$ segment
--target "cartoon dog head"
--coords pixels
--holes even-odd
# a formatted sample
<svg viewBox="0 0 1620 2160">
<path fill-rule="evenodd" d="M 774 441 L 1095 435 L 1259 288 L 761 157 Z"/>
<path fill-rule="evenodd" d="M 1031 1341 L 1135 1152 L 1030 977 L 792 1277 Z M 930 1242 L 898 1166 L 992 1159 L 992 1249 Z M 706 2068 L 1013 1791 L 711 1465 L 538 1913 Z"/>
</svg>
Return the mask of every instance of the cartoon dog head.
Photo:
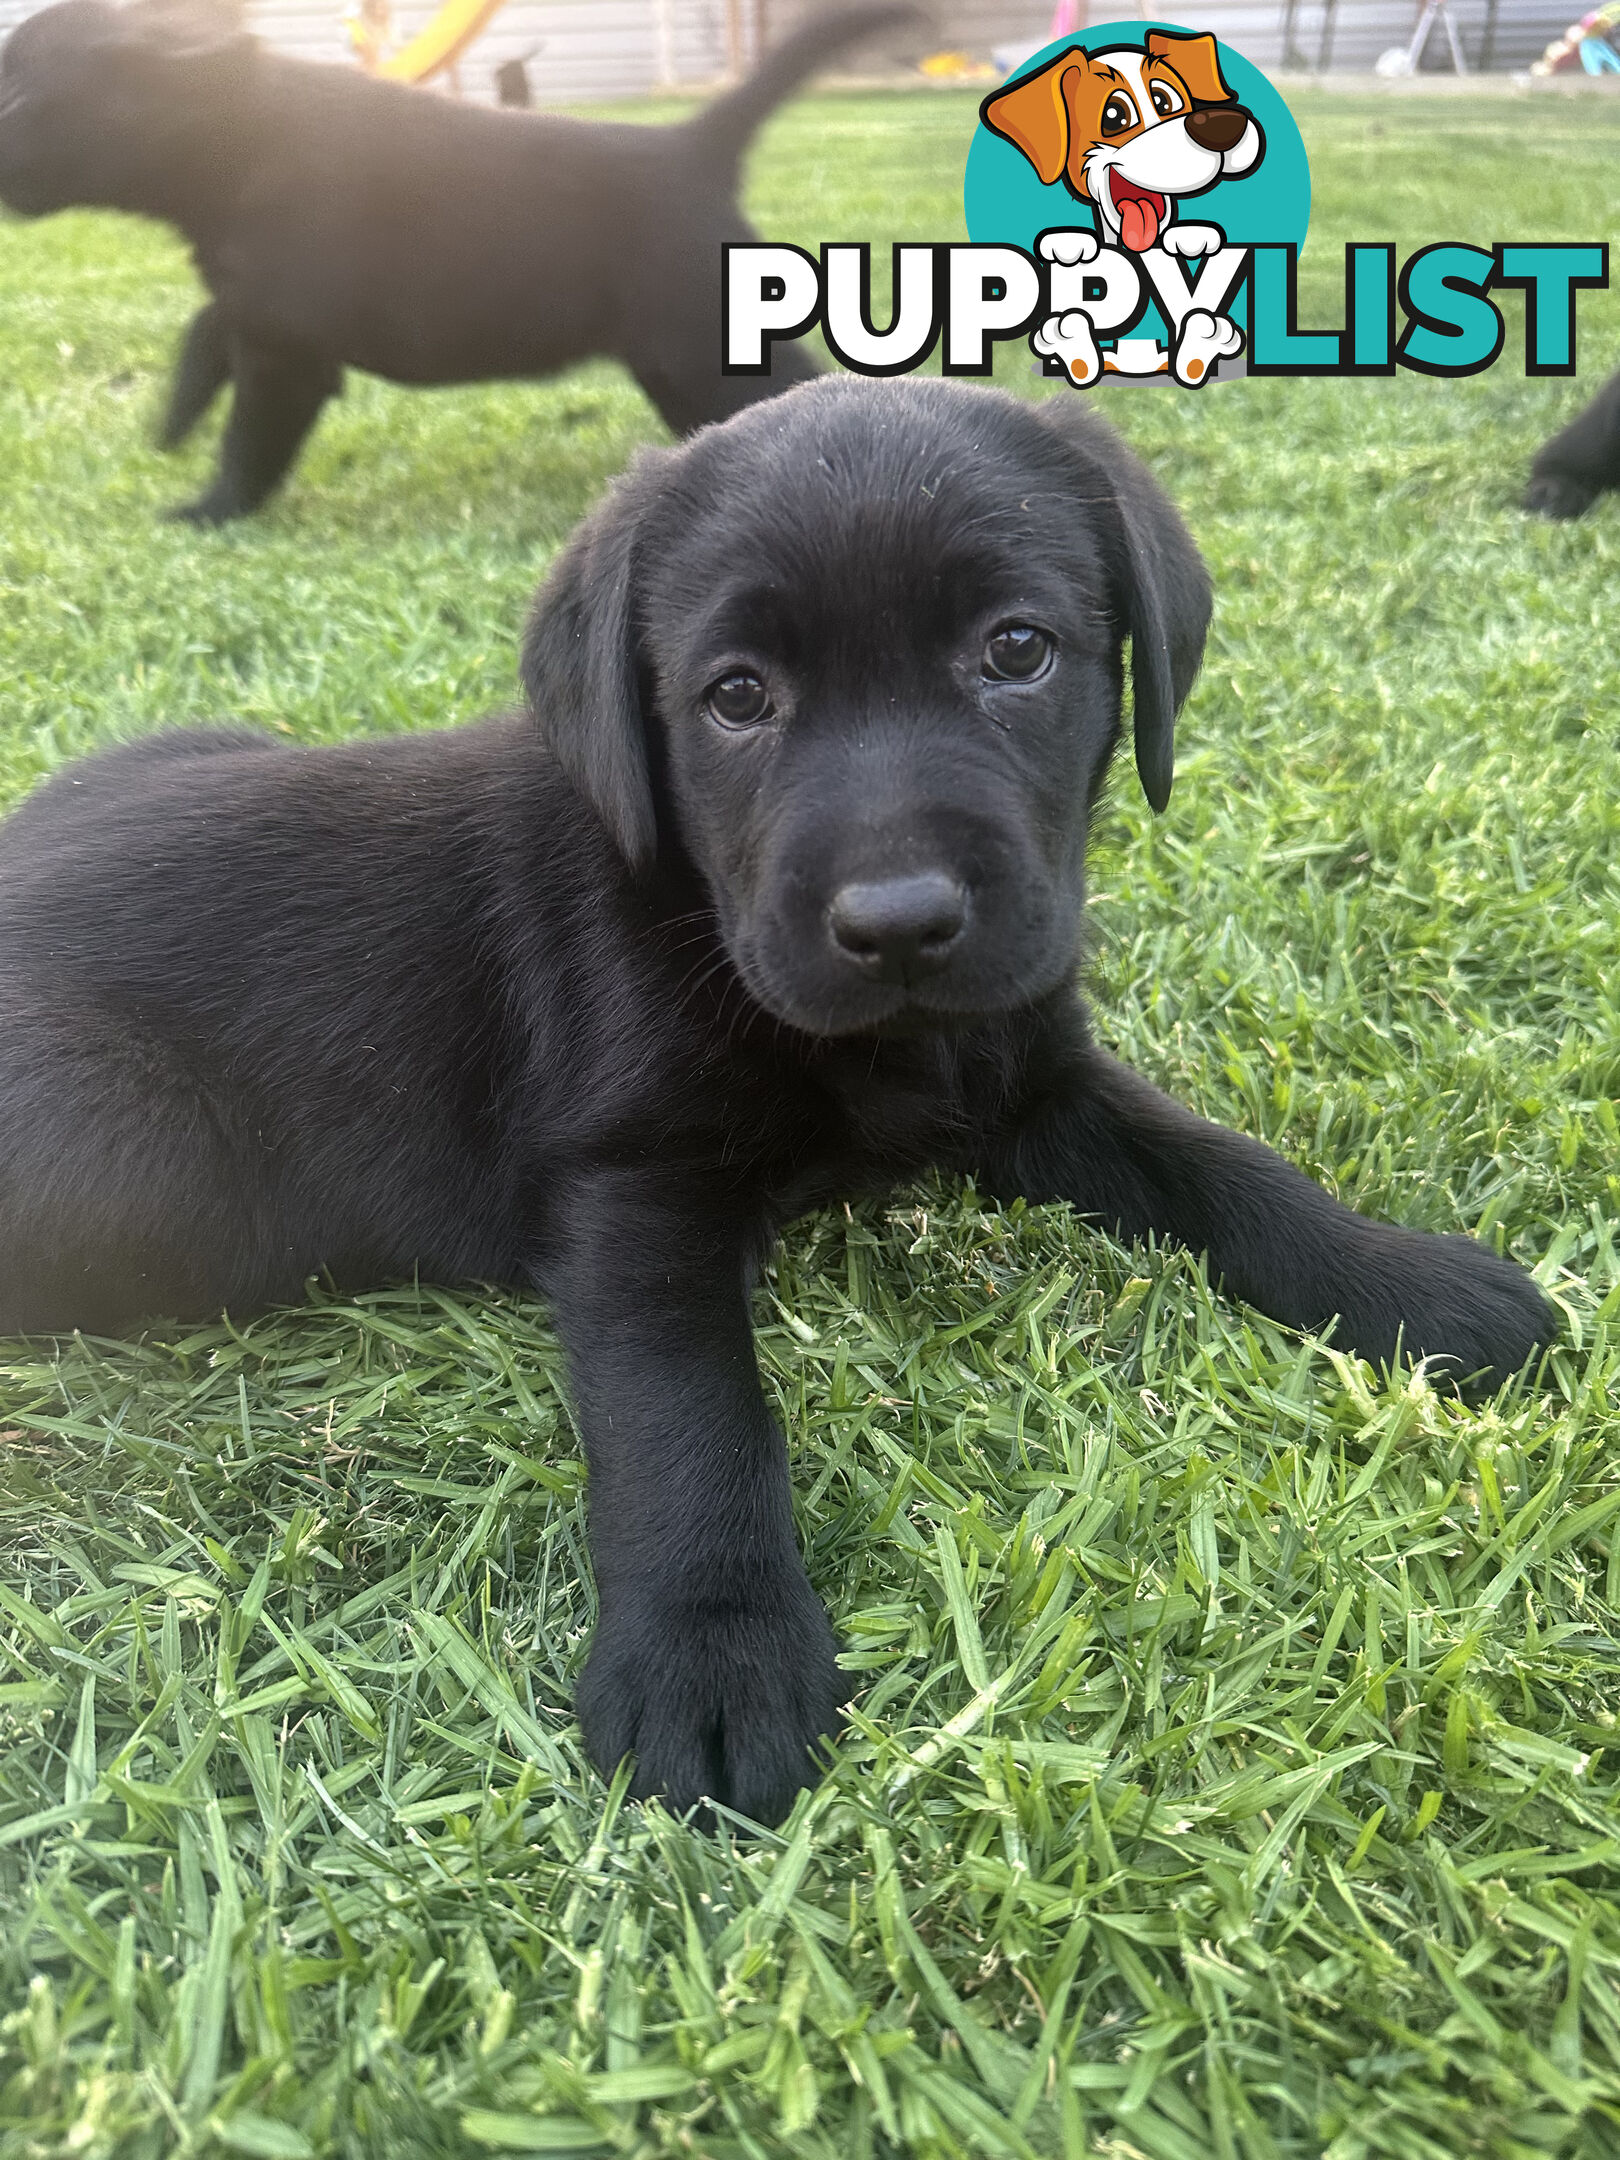
<svg viewBox="0 0 1620 2160">
<path fill-rule="evenodd" d="M 1211 35 L 1182 35 L 1148 32 L 1144 49 L 1124 45 L 1090 53 L 1078 45 L 987 98 L 980 110 L 984 124 L 1018 148 L 1046 185 L 1062 180 L 1071 195 L 1094 206 L 1102 240 L 1139 254 L 1152 246 L 1172 219 L 1173 198 L 1204 192 L 1223 178 L 1250 172 L 1264 153 L 1263 137 L 1256 121 L 1237 101 L 1221 75 L 1216 42 Z"/>
</svg>

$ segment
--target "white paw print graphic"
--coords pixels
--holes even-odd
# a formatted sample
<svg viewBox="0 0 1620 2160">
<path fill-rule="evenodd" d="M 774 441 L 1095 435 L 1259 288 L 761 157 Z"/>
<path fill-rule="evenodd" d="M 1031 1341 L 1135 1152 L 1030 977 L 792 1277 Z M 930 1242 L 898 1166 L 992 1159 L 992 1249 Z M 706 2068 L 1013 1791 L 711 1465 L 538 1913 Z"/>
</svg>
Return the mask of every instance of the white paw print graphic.
<svg viewBox="0 0 1620 2160">
<path fill-rule="evenodd" d="M 1187 223 L 1168 226 L 1160 235 L 1160 245 L 1167 253 L 1184 258 L 1206 258 L 1225 246 L 1224 235 L 1219 228 L 1206 224 Z"/>
<path fill-rule="evenodd" d="M 1067 229 L 1044 233 L 1039 239 L 1039 252 L 1047 261 L 1068 266 L 1081 265 L 1095 260 L 1099 250 L 1099 242 L 1095 232 L 1083 229 Z"/>
<path fill-rule="evenodd" d="M 1194 308 L 1184 318 L 1175 348 L 1173 372 L 1177 381 L 1188 387 L 1195 387 L 1205 381 L 1221 358 L 1235 355 L 1243 349 L 1243 334 L 1236 324 L 1223 317 L 1217 317 L 1207 310 Z"/>
<path fill-rule="evenodd" d="M 1039 326 L 1031 338 L 1032 348 L 1038 355 L 1060 359 L 1070 380 L 1077 386 L 1086 387 L 1100 378 L 1102 366 L 1092 324 L 1086 315 L 1077 310 L 1059 316 L 1052 316 Z"/>
</svg>

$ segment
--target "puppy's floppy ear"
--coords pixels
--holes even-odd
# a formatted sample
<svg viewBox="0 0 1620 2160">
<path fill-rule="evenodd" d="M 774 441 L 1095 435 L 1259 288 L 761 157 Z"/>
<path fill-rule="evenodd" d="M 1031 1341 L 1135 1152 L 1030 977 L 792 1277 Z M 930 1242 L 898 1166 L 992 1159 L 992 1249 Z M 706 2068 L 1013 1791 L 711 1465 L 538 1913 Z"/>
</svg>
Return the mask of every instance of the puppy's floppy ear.
<svg viewBox="0 0 1620 2160">
<path fill-rule="evenodd" d="M 1144 791 L 1155 812 L 1168 803 L 1174 772 L 1174 723 L 1201 665 L 1212 605 L 1212 585 L 1201 554 L 1174 504 L 1148 469 L 1104 421 L 1066 390 L 1047 400 L 1036 412 L 1098 482 L 1115 513 L 1114 569 L 1123 629 L 1130 639 L 1136 764 Z"/>
<path fill-rule="evenodd" d="M 638 646 L 637 595 L 639 543 L 647 510 L 660 493 L 666 452 L 646 452 L 576 530 L 541 587 L 526 629 L 520 671 L 531 710 L 563 769 L 602 820 L 633 870 L 649 867 L 656 849 L 655 811 L 649 771 Z"/>
<path fill-rule="evenodd" d="M 1086 54 L 1078 49 L 1061 55 L 1038 72 L 986 97 L 980 108 L 982 123 L 1018 148 L 1036 170 L 1043 184 L 1052 184 L 1062 175 L 1068 158 L 1070 143 L 1069 105 L 1064 92 L 1064 75 L 1087 67 Z"/>
<path fill-rule="evenodd" d="M 1210 34 L 1183 34 L 1150 32 L 1145 40 L 1148 53 L 1169 63 L 1180 77 L 1194 100 L 1201 104 L 1232 102 L 1234 95 L 1221 74 L 1216 39 Z"/>
</svg>

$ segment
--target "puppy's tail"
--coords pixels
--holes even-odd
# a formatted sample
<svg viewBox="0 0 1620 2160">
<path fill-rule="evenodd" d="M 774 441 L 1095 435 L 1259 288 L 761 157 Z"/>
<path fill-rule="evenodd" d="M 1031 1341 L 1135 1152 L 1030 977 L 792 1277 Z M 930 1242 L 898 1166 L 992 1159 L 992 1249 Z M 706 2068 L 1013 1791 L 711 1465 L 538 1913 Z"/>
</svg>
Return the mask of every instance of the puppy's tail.
<svg viewBox="0 0 1620 2160">
<path fill-rule="evenodd" d="M 769 116 L 832 56 L 880 31 L 904 23 L 917 24 L 925 19 L 918 6 L 900 4 L 840 9 L 814 17 L 765 57 L 757 69 L 734 89 L 714 100 L 688 124 L 693 143 L 711 172 L 734 174 L 750 141 Z"/>
</svg>

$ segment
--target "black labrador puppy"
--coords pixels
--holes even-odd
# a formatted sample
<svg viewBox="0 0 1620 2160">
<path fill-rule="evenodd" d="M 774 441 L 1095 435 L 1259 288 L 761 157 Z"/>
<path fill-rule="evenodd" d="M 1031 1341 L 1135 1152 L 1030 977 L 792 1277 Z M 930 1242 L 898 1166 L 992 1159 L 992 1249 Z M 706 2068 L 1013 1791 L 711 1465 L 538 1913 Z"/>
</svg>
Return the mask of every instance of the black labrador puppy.
<svg viewBox="0 0 1620 2160">
<path fill-rule="evenodd" d="M 1553 519 L 1574 519 L 1586 513 L 1600 492 L 1620 487 L 1620 374 L 1616 374 L 1566 427 L 1546 443 L 1536 455 L 1524 499 L 1525 508 Z"/>
<path fill-rule="evenodd" d="M 717 305 L 722 243 L 757 238 L 736 203 L 740 159 L 761 124 L 829 55 L 913 13 L 909 6 L 845 11 L 812 19 L 745 82 L 682 126 L 612 125 L 463 104 L 348 69 L 302 62 L 265 48 L 207 0 L 59 0 L 14 31 L 0 64 L 0 202 L 29 215 L 88 205 L 141 213 L 178 226 L 213 297 L 186 333 L 161 437 L 168 448 L 184 440 L 228 381 L 235 391 L 217 479 L 181 516 L 210 525 L 255 511 L 284 477 L 347 365 L 415 386 L 548 374 L 596 354 L 623 360 L 676 434 L 719 419 L 816 372 L 800 347 L 778 349 L 775 379 L 721 375 Z"/>
<path fill-rule="evenodd" d="M 1238 1297 L 1377 1359 L 1421 1353 L 1500 1378 L 1551 1339 L 1553 1313 L 1529 1276 L 1476 1241 L 1380 1225 L 1348 1211 L 1264 1146 L 1193 1116 L 1095 1046 L 1077 991 L 1087 826 L 1120 731 L 1128 644 L 1137 768 L 1155 806 L 1171 788 L 1173 719 L 1198 670 L 1211 600 L 1203 561 L 1166 494 L 1105 425 L 1069 396 L 1040 407 L 947 381 L 822 379 L 640 462 L 583 524 L 543 588 L 523 646 L 529 712 L 460 729 L 299 750 L 239 728 L 171 732 L 64 769 L 0 827 L 0 1331 L 129 1331 L 150 1314 L 193 1316 L 293 1299 L 317 1269 L 350 1286 L 409 1276 L 501 1279 L 543 1292 L 567 1347 L 586 1452 L 601 1620 L 578 1693 L 587 1744 L 604 1769 L 634 1750 L 637 1792 L 780 1817 L 845 1698 L 832 1633 L 795 1548 L 784 1443 L 764 1403 L 750 1338 L 749 1291 L 778 1226 L 802 1210 L 949 1166 L 1001 1196 L 1068 1201 L 1128 1236 L 1182 1239 Z"/>
</svg>

